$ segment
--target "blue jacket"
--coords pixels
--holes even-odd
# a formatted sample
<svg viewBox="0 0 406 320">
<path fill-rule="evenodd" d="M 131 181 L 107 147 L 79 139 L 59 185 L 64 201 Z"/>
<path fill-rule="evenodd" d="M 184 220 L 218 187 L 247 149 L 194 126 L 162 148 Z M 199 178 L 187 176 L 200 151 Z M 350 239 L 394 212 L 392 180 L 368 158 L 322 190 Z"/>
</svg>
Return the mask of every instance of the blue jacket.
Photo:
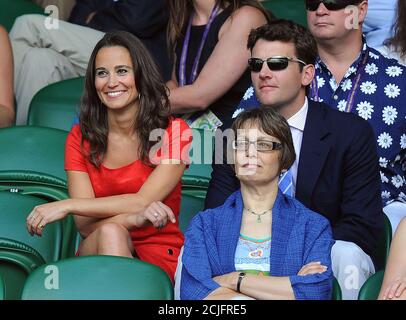
<svg viewBox="0 0 406 320">
<path fill-rule="evenodd" d="M 280 277 L 289 276 L 296 299 L 331 299 L 333 275 L 331 268 L 331 249 L 334 243 L 331 228 L 327 219 L 303 206 L 299 201 L 284 195 L 279 190 L 273 209 L 272 237 L 270 257 L 270 275 Z M 220 286 L 211 278 L 235 271 L 234 258 L 240 230 L 243 208 L 242 193 L 238 190 L 229 197 L 223 205 L 214 209 L 209 209 L 201 212 L 193 218 L 185 235 L 185 241 L 182 259 L 183 264 L 180 288 L 180 299 L 202 299 Z M 302 276 L 297 275 L 302 266 L 313 261 L 319 261 L 327 267 L 327 271 L 321 274 Z"/>
</svg>

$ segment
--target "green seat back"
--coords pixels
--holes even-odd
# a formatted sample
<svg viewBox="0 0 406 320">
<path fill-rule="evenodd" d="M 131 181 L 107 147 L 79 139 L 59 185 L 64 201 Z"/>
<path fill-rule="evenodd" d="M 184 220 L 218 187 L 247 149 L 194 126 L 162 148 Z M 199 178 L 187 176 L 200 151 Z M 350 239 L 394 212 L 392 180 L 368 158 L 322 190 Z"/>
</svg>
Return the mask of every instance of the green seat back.
<svg viewBox="0 0 406 320">
<path fill-rule="evenodd" d="M 51 262 L 56 261 L 60 258 L 62 241 L 62 223 L 59 221 L 48 224 L 45 228 L 42 237 L 34 236 L 33 238 L 28 232 L 26 226 L 26 219 L 35 206 L 47 203 L 47 201 L 33 196 L 7 192 L 0 192 L 0 235 L 3 237 L 22 242 L 30 246 L 39 252 L 46 262 Z"/>
<path fill-rule="evenodd" d="M 194 197 L 199 198 L 204 200 L 206 197 L 207 191 L 207 187 L 202 188 L 200 187 L 194 188 L 196 187 L 183 187 L 182 190 L 182 194 L 188 195 Z"/>
<path fill-rule="evenodd" d="M 342 300 L 342 293 L 341 288 L 336 278 L 334 276 L 333 285 L 332 300 Z"/>
<path fill-rule="evenodd" d="M 33 13 L 38 14 L 44 14 L 44 9 L 29 0 L 1 0 L 2 9 L 0 12 L 0 24 L 4 26 L 9 32 L 13 25 L 16 18 L 21 15 Z"/>
<path fill-rule="evenodd" d="M 51 84 L 41 89 L 34 97 L 30 105 L 27 123 L 31 126 L 40 126 L 54 128 L 69 131 L 71 128 L 78 114 L 79 107 L 84 85 L 84 78 L 82 77 L 70 79 Z"/>
<path fill-rule="evenodd" d="M 68 132 L 51 128 L 27 126 L 19 126 L 10 128 L 0 129 L 0 148 L 8 157 L 0 157 L 0 191 L 8 190 L 16 191 L 23 194 L 28 194 L 44 198 L 50 200 L 60 200 L 68 198 L 68 194 L 66 182 L 66 174 L 64 170 L 64 153 L 66 137 Z M 76 236 L 76 230 L 72 217 L 69 216 L 63 220 L 63 245 L 61 255 L 62 258 L 70 257 L 75 254 L 74 244 Z"/>
<path fill-rule="evenodd" d="M 380 270 L 373 275 L 369 278 L 367 280 L 363 285 L 360 290 L 358 297 L 358 300 L 377 300 L 380 291 L 384 276 L 384 271 Z"/>
<path fill-rule="evenodd" d="M 378 244 L 378 247 L 376 253 L 376 257 L 377 263 L 376 270 L 378 270 L 385 269 L 386 263 L 389 256 L 390 247 L 392 239 L 392 230 L 390 221 L 388 217 L 384 213 L 384 229 L 382 234 L 381 239 Z"/>
<path fill-rule="evenodd" d="M 214 134 L 211 132 L 199 129 L 192 129 L 193 137 L 190 153 L 191 164 L 182 177 L 182 190 L 183 194 L 187 194 L 194 197 L 205 198 L 206 196 L 207 190 L 211 176 L 212 168 L 212 160 L 214 145 Z"/>
<path fill-rule="evenodd" d="M 198 129 L 192 129 L 193 137 L 190 153 L 190 157 L 191 163 L 189 167 L 185 172 L 185 176 L 192 176 L 201 178 L 201 182 L 206 181 L 207 185 L 210 178 L 212 168 L 211 166 L 214 147 L 214 134 L 210 131 Z"/>
<path fill-rule="evenodd" d="M 4 284 L 3 291 L 0 284 L 0 297 L 3 293 L 3 299 L 12 300 L 20 299 L 23 286 L 29 274 L 38 267 L 44 264 L 45 262 L 41 255 L 36 250 L 25 244 L 18 241 L 5 238 L 0 238 L 0 278 L 3 278 Z"/>
<path fill-rule="evenodd" d="M 16 127 L 6 128 L 0 129 L 0 150 L 5 156 L 0 157 L 0 171 L 20 171 L 24 170 L 47 174 L 61 180 L 66 181 L 66 174 L 64 170 L 64 154 L 65 142 L 67 135 L 65 131 L 48 128 L 18 126 Z"/>
<path fill-rule="evenodd" d="M 88 256 L 84 257 L 77 257 L 59 261 L 48 268 L 48 273 L 44 273 L 47 269 L 46 265 L 36 269 L 28 278 L 23 290 L 22 299 L 29 300 L 105 300 L 109 299 L 132 300 L 169 300 L 173 299 L 173 289 L 171 281 L 165 272 L 157 266 L 135 259 L 131 259 L 122 257 L 102 256 Z M 49 276 L 54 276 L 57 282 L 52 282 L 55 289 L 46 288 L 44 284 L 51 283 Z"/>
<path fill-rule="evenodd" d="M 265 8 L 269 10 L 278 18 L 282 18 L 291 20 L 295 22 L 304 26 L 307 26 L 307 14 L 305 6 L 305 0 L 269 0 L 261 2 Z"/>
<path fill-rule="evenodd" d="M 5 298 L 5 286 L 3 278 L 0 273 L 0 300 L 4 300 Z"/>
<path fill-rule="evenodd" d="M 181 203 L 181 207 L 179 219 L 179 226 L 182 232 L 186 231 L 190 221 L 197 213 L 203 210 L 204 206 L 204 199 L 187 194 L 186 194 L 182 192 Z"/>
</svg>

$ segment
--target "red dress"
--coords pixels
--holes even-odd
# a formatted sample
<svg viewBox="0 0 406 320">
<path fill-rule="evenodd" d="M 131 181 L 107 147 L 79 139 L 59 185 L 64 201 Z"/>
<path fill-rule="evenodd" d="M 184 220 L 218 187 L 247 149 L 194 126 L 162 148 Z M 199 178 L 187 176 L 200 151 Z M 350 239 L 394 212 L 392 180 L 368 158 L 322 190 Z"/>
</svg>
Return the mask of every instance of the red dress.
<svg viewBox="0 0 406 320">
<path fill-rule="evenodd" d="M 128 165 L 114 169 L 110 169 L 101 164 L 99 169 L 92 165 L 85 156 L 89 150 L 89 145 L 86 140 L 83 146 L 85 153 L 81 147 L 82 134 L 79 125 L 75 125 L 72 129 L 67 138 L 65 149 L 65 171 L 80 171 L 88 173 L 93 189 L 96 198 L 125 194 L 137 193 L 154 169 L 138 160 Z M 172 280 L 176 269 L 178 256 L 184 240 L 183 235 L 179 228 L 178 221 L 181 197 L 181 183 L 180 181 L 163 202 L 171 208 L 176 217 L 175 225 L 169 221 L 165 227 L 159 230 L 150 225 L 138 229 L 134 229 L 130 232 L 136 254 L 142 260 L 157 265 L 167 272 Z M 157 150 L 155 160 L 164 159 L 179 159 L 189 164 L 189 149 L 192 138 L 191 130 L 182 119 L 172 119 L 165 131 L 162 147 Z"/>
</svg>

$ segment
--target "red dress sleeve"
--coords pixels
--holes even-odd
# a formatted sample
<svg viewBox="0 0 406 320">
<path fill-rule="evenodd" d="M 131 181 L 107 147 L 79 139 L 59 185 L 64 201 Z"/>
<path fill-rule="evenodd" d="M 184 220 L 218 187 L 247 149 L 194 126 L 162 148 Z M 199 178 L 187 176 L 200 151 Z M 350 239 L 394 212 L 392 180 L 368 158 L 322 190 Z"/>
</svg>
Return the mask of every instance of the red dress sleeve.
<svg viewBox="0 0 406 320">
<path fill-rule="evenodd" d="M 183 119 L 177 118 L 171 120 L 166 130 L 162 131 L 162 144 L 160 148 L 156 151 L 156 156 L 152 158 L 152 163 L 158 165 L 164 160 L 170 159 L 171 160 L 179 160 L 184 163 L 188 165 L 190 164 L 190 159 L 189 155 L 192 139 L 193 138 L 192 131 L 186 122 Z"/>
<path fill-rule="evenodd" d="M 75 125 L 72 129 L 67 138 L 65 146 L 65 170 L 78 171 L 88 172 L 87 165 L 86 166 L 87 161 L 82 149 L 81 142 L 82 136 L 81 131 L 79 125 Z"/>
</svg>

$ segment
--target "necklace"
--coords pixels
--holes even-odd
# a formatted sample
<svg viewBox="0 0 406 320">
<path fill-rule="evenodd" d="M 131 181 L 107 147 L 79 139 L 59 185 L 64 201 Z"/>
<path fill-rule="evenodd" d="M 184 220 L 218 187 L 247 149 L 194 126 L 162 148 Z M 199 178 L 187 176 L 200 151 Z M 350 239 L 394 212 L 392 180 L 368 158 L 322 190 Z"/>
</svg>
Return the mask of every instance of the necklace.
<svg viewBox="0 0 406 320">
<path fill-rule="evenodd" d="M 250 208 L 245 208 L 246 211 L 252 214 L 257 216 L 257 223 L 261 223 L 262 222 L 261 217 L 263 215 L 269 212 L 271 212 L 272 208 L 269 209 L 262 212 L 263 213 L 258 213 L 254 211 L 249 209 Z"/>
</svg>

